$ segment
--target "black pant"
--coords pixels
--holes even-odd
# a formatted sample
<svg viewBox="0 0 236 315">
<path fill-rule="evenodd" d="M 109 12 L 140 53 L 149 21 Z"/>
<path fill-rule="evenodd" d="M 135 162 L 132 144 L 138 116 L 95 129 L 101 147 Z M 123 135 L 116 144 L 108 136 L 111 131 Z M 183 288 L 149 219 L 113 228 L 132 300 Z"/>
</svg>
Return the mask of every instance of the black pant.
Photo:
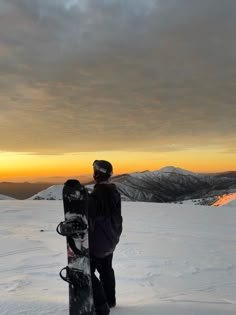
<svg viewBox="0 0 236 315">
<path fill-rule="evenodd" d="M 95 308 L 97 308 L 103 305 L 104 304 L 108 303 L 108 305 L 114 304 L 116 299 L 115 294 L 115 276 L 114 271 L 112 267 L 112 264 L 113 254 L 110 255 L 103 258 L 91 257 L 91 271 L 93 290 Z M 99 275 L 99 280 L 95 274 L 96 269 L 98 271 Z"/>
</svg>

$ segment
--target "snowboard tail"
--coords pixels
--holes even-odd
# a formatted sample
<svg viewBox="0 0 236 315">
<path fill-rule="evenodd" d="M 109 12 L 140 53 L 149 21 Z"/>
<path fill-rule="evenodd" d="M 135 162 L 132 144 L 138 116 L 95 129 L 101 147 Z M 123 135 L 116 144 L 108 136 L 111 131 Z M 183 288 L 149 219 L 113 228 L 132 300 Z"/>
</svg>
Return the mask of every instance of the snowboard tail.
<svg viewBox="0 0 236 315">
<path fill-rule="evenodd" d="M 69 180 L 64 184 L 63 193 L 63 200 L 65 221 L 59 223 L 56 230 L 61 235 L 66 237 L 67 249 L 67 259 L 68 265 L 60 271 L 60 277 L 69 284 L 69 311 L 70 315 L 95 315 L 93 299 L 90 265 L 88 233 L 88 193 L 85 187 L 81 185 L 78 180 Z"/>
</svg>

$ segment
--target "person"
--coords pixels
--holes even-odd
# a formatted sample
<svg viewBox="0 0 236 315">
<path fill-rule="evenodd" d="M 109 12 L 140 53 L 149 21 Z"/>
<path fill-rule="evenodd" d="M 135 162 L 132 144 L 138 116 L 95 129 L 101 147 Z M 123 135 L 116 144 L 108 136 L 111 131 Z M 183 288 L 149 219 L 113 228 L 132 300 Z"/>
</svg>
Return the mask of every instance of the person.
<svg viewBox="0 0 236 315">
<path fill-rule="evenodd" d="M 121 199 L 119 192 L 114 184 L 109 182 L 113 172 L 113 168 L 110 162 L 103 160 L 95 160 L 93 164 L 93 176 L 95 181 L 95 185 L 93 190 L 89 196 L 89 242 L 91 265 L 91 272 L 93 291 L 95 309 L 97 315 L 108 315 L 111 308 L 116 306 L 116 286 L 114 270 L 112 264 L 114 251 L 119 241 L 122 230 Z M 95 274 L 96 270 L 99 273 L 99 279 Z"/>
</svg>

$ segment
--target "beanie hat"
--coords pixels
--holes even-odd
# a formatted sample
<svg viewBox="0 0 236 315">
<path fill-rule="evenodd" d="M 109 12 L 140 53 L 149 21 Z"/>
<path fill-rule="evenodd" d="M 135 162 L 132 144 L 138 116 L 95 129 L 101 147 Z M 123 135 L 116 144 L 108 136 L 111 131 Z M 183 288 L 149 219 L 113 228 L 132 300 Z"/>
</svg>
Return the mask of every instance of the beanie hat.
<svg viewBox="0 0 236 315">
<path fill-rule="evenodd" d="M 111 163 L 107 161 L 103 160 L 95 160 L 93 163 L 94 175 L 94 179 L 97 181 L 106 180 L 110 178 L 112 176 L 113 172 L 113 168 Z"/>
</svg>

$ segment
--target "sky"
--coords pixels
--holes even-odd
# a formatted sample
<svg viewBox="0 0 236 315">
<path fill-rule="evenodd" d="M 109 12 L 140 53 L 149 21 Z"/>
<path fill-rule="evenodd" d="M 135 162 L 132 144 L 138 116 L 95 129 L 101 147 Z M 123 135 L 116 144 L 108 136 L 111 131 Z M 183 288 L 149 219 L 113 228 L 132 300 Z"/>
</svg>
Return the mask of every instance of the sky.
<svg viewBox="0 0 236 315">
<path fill-rule="evenodd" d="M 236 20 L 236 0 L 230 0 L 37 0 L 0 0 L 0 180 L 10 180 L 35 179 L 54 176 L 67 176 L 88 174 L 92 172 L 91 165 L 94 159 L 107 159 L 113 163 L 115 174 L 134 171 L 155 170 L 171 165 L 194 171 L 209 172 L 236 170 L 236 42 L 235 38 Z"/>
</svg>

